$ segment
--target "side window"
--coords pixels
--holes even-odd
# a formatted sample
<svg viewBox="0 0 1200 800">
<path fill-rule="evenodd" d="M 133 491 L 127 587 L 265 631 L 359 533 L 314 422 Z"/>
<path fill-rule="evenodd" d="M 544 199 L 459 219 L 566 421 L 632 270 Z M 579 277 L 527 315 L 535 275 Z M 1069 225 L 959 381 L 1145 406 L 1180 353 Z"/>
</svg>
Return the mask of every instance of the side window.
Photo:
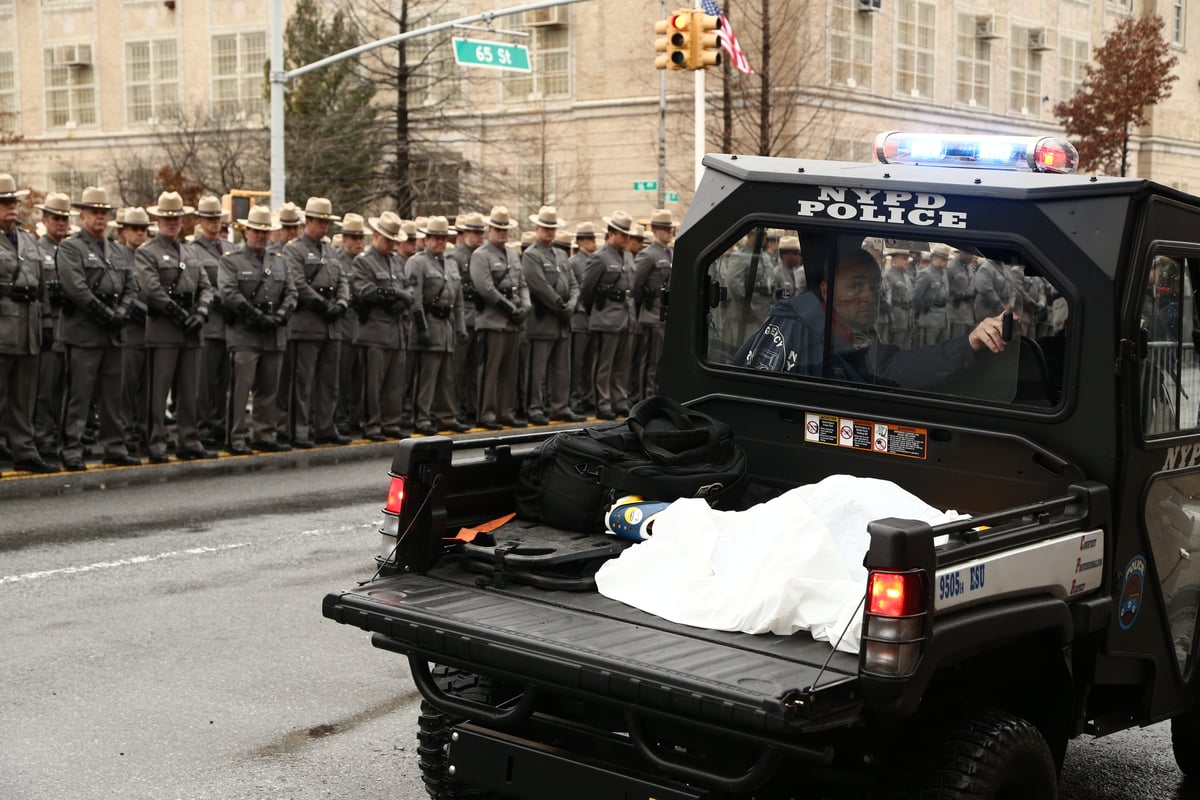
<svg viewBox="0 0 1200 800">
<path fill-rule="evenodd" d="M 1017 250 L 962 241 L 935 241 L 880 238 L 867 229 L 858 234 L 809 228 L 796 231 L 758 227 L 746 232 L 708 265 L 708 360 L 713 364 L 811 379 L 848 382 L 1026 406 L 1053 408 L 1060 404 L 1069 330 L 1067 302 L 1043 271 Z M 1011 313 L 1011 338 L 993 353 L 987 337 L 999 337 L 1005 312 Z"/>
<path fill-rule="evenodd" d="M 1152 257 L 1143 291 L 1141 334 L 1144 342 L 1140 394 L 1143 430 L 1148 435 L 1160 435 L 1200 427 L 1200 371 L 1193 334 L 1197 329 L 1194 318 L 1196 311 L 1193 296 L 1193 271 L 1200 267 L 1197 257 L 1160 253 Z"/>
<path fill-rule="evenodd" d="M 1191 667 L 1198 605 L 1200 607 L 1200 558 L 1193 557 L 1200 551 L 1200 473 L 1193 472 L 1185 474 L 1174 474 L 1154 480 L 1148 492 L 1143 513 L 1176 655 L 1181 672 L 1186 676 Z"/>
</svg>

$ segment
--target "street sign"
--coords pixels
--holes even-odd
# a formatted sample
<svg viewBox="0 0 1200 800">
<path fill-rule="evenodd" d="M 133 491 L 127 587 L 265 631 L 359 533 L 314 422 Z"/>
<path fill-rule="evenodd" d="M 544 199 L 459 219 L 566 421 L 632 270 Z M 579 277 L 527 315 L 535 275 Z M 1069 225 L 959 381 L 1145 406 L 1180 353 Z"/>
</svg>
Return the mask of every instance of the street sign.
<svg viewBox="0 0 1200 800">
<path fill-rule="evenodd" d="M 655 180 L 650 180 L 646 181 L 634 181 L 634 191 L 656 191 L 659 183 Z"/>
<path fill-rule="evenodd" d="M 456 64 L 461 65 L 522 72 L 531 72 L 528 47 L 512 45 L 489 41 L 453 38 Z"/>
<path fill-rule="evenodd" d="M 679 196 L 678 192 L 667 192 L 666 195 L 666 201 L 672 203 L 679 203 Z"/>
</svg>

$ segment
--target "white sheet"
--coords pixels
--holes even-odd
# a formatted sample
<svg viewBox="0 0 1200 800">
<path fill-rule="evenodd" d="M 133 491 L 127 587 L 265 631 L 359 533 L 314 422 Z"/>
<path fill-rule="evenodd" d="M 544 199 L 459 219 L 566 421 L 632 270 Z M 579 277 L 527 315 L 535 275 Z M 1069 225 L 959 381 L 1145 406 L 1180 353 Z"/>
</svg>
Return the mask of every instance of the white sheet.
<svg viewBox="0 0 1200 800">
<path fill-rule="evenodd" d="M 835 474 L 816 484 L 798 487 L 774 499 L 740 512 L 714 511 L 702 499 L 679 499 L 658 515 L 651 539 L 628 548 L 621 556 L 604 564 L 595 577 L 601 594 L 675 622 L 708 629 L 789 635 L 802 630 L 810 631 L 816 640 L 826 641 L 849 653 L 858 653 L 862 618 L 859 603 L 864 596 L 867 573 L 861 562 L 869 544 L 867 522 L 886 517 L 917 519 L 937 525 L 964 516 L 937 510 L 890 481 Z"/>
</svg>

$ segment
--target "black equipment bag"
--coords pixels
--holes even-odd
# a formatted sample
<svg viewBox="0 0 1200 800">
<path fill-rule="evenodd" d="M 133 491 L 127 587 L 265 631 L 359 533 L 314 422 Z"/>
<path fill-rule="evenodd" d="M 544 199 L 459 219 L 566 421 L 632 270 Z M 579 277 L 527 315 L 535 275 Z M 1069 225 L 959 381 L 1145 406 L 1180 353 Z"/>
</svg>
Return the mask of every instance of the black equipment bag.
<svg viewBox="0 0 1200 800">
<path fill-rule="evenodd" d="M 518 517 L 573 531 L 603 532 L 605 511 L 618 497 L 637 494 L 647 500 L 673 501 L 680 498 L 701 497 L 716 505 L 727 507 L 737 503 L 746 485 L 746 460 L 728 425 L 662 396 L 648 398 L 632 407 L 629 417 L 622 422 L 559 433 L 546 440 L 523 464 L 516 499 Z"/>
</svg>

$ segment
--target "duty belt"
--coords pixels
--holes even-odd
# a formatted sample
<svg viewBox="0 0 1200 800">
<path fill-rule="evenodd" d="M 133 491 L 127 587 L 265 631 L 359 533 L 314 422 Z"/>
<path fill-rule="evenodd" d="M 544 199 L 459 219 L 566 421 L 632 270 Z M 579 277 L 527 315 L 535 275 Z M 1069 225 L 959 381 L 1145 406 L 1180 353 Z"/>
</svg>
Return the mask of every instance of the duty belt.
<svg viewBox="0 0 1200 800">
<path fill-rule="evenodd" d="M 424 308 L 426 313 L 437 319 L 444 320 L 449 319 L 452 313 L 452 306 L 436 305 L 425 305 Z"/>
<path fill-rule="evenodd" d="M 619 301 L 623 301 L 628 300 L 631 296 L 631 291 L 627 289 L 610 289 L 606 291 L 608 299 Z"/>
<path fill-rule="evenodd" d="M 264 313 L 271 313 L 275 311 L 278 305 L 273 301 L 261 301 L 253 303 L 253 307 Z"/>
<path fill-rule="evenodd" d="M 37 287 L 31 286 L 13 286 L 11 283 L 0 285 L 0 297 L 7 297 L 15 302 L 22 303 L 31 303 L 38 300 L 38 296 Z"/>
<path fill-rule="evenodd" d="M 510 300 L 514 299 L 515 292 L 513 287 L 510 286 L 503 289 L 497 287 L 497 291 L 504 297 Z"/>
<path fill-rule="evenodd" d="M 181 292 L 170 291 L 168 294 L 169 298 L 184 309 L 191 309 L 195 301 L 195 291 Z"/>
</svg>

